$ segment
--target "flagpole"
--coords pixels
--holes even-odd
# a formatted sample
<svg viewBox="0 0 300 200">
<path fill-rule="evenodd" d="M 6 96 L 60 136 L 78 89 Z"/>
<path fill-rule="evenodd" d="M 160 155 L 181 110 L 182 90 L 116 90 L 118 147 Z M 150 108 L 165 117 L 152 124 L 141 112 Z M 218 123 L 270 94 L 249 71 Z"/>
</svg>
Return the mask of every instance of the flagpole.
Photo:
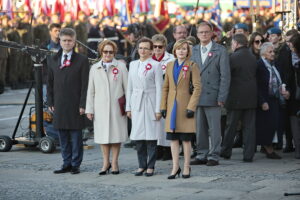
<svg viewBox="0 0 300 200">
<path fill-rule="evenodd" d="M 197 0 L 197 2 L 195 10 L 194 17 L 195 21 L 196 21 L 196 17 L 199 5 L 199 0 Z M 189 34 L 191 37 L 192 31 L 193 26 L 192 26 Z M 196 22 L 196 23 L 197 23 L 198 22 Z"/>
</svg>

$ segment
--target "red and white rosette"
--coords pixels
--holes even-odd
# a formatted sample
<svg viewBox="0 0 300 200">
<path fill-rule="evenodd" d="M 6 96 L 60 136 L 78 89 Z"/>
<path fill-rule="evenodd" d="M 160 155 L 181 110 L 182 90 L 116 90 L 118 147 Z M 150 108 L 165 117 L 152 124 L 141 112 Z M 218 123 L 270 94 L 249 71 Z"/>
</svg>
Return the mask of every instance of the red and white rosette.
<svg viewBox="0 0 300 200">
<path fill-rule="evenodd" d="M 162 65 L 162 70 L 166 70 L 166 65 Z"/>
<path fill-rule="evenodd" d="M 112 72 L 114 76 L 114 80 L 117 80 L 117 75 L 119 72 L 118 68 L 114 67 L 112 70 Z"/>
<path fill-rule="evenodd" d="M 209 57 L 212 57 L 213 55 L 212 51 L 211 53 L 210 51 L 208 54 Z"/>
<path fill-rule="evenodd" d="M 184 65 L 182 68 L 183 72 L 183 77 L 186 78 L 186 74 L 188 70 L 189 72 L 189 66 L 188 65 Z"/>
<path fill-rule="evenodd" d="M 60 66 L 60 69 L 62 69 L 66 67 L 69 67 L 71 64 L 70 60 L 66 60 L 63 64 L 64 65 Z"/>
<path fill-rule="evenodd" d="M 146 77 L 147 72 L 152 69 L 152 65 L 149 63 L 148 63 L 145 68 L 144 74 Z"/>
</svg>

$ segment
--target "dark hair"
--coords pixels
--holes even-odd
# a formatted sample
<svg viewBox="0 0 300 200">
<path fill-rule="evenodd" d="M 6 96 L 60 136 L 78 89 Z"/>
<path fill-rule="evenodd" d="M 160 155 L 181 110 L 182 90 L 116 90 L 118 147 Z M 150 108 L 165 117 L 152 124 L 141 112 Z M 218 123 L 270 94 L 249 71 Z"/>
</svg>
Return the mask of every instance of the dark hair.
<svg viewBox="0 0 300 200">
<path fill-rule="evenodd" d="M 300 35 L 299 33 L 294 35 L 293 35 L 289 41 L 291 43 L 292 43 L 293 46 L 295 50 L 295 52 L 298 56 L 299 58 L 300 56 Z"/>
<path fill-rule="evenodd" d="M 187 29 L 185 25 L 181 24 L 182 25 L 176 25 L 173 29 L 173 33 L 176 33 L 178 27 L 182 27 L 186 29 L 187 32 Z"/>
<path fill-rule="evenodd" d="M 60 38 L 62 36 L 65 36 L 76 37 L 76 33 L 74 29 L 72 28 L 65 28 L 61 29 L 61 30 L 59 34 Z"/>
<path fill-rule="evenodd" d="M 197 25 L 197 30 L 198 30 L 200 26 L 208 26 L 213 32 L 213 25 L 206 21 L 204 21 L 200 23 Z"/>
<path fill-rule="evenodd" d="M 142 38 L 138 40 L 137 45 L 138 48 L 139 46 L 139 44 L 142 43 L 146 42 L 150 44 L 150 49 L 153 50 L 153 44 L 152 40 L 146 37 L 142 37 Z"/>
<path fill-rule="evenodd" d="M 263 40 L 262 43 L 264 42 L 264 38 L 262 34 L 258 32 L 253 32 L 250 37 L 248 45 L 250 46 L 248 47 L 252 47 L 253 43 L 254 44 L 256 36 L 260 36 L 262 39 Z"/>
<path fill-rule="evenodd" d="M 57 23 L 53 23 L 49 25 L 49 29 L 51 32 L 53 28 L 57 28 L 61 29 L 61 25 Z"/>
<path fill-rule="evenodd" d="M 292 30 L 289 30 L 286 32 L 286 36 L 290 36 L 294 35 L 299 34 L 297 30 L 295 29 L 290 29 Z"/>
<path fill-rule="evenodd" d="M 236 41 L 239 45 L 243 46 L 247 46 L 248 45 L 248 41 L 247 37 L 243 34 L 236 34 L 232 36 L 232 40 Z"/>
</svg>

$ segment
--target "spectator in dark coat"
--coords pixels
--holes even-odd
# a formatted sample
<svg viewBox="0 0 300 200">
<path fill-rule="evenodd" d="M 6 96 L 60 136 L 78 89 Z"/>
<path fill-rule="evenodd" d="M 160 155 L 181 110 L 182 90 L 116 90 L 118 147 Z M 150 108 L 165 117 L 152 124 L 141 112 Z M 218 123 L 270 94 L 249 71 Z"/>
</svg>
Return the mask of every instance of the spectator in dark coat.
<svg viewBox="0 0 300 200">
<path fill-rule="evenodd" d="M 258 90 L 258 106 L 256 118 L 256 129 L 257 145 L 262 145 L 265 149 L 267 158 L 274 159 L 280 159 L 281 157 L 275 153 L 272 145 L 273 141 L 276 137 L 275 133 L 279 130 L 281 121 L 280 120 L 280 107 L 284 102 L 284 98 L 289 98 L 289 92 L 284 90 L 282 84 L 283 84 L 279 69 L 273 64 L 275 58 L 274 47 L 271 42 L 267 42 L 262 45 L 260 52 L 261 58 L 258 62 L 257 78 Z"/>
<path fill-rule="evenodd" d="M 291 95 L 289 105 L 289 110 L 291 126 L 291 130 L 293 135 L 295 147 L 295 157 L 300 160 L 300 34 L 296 34 L 290 39 L 288 43 L 292 50 L 292 63 L 293 69 L 292 67 L 293 72 L 291 75 L 289 82 L 291 93 Z M 298 91 L 298 96 L 297 93 L 297 89 Z M 298 114 L 298 119 L 297 117 Z"/>
<path fill-rule="evenodd" d="M 251 162 L 254 156 L 255 150 L 255 118 L 257 103 L 257 89 L 256 76 L 257 64 L 255 56 L 248 50 L 247 46 L 248 42 L 246 37 L 243 33 L 234 35 L 231 43 L 233 52 L 230 56 L 231 80 L 229 94 L 225 106 L 227 110 L 227 120 L 224 139 L 221 151 L 221 156 L 227 159 L 231 157 L 234 139 L 239 120 L 242 122 L 242 128 L 244 148 L 244 156 L 243 160 L 246 162 Z"/>
<path fill-rule="evenodd" d="M 175 41 L 172 42 L 167 45 L 167 49 L 166 49 L 168 53 L 172 53 L 173 47 L 176 42 L 177 41 L 181 39 L 186 39 L 188 35 L 188 31 L 186 27 L 183 25 L 177 25 L 179 26 L 175 26 L 173 30 L 173 36 L 175 40 Z"/>
<path fill-rule="evenodd" d="M 87 90 L 89 71 L 88 57 L 76 53 L 74 49 L 76 41 L 76 34 L 73 28 L 65 28 L 60 31 L 60 43 L 63 49 L 51 59 L 48 66 L 48 77 L 47 98 L 49 110 L 53 112 L 53 120 L 54 128 L 59 130 L 59 138 L 63 160 L 63 165 L 61 169 L 53 171 L 57 174 L 69 172 L 76 174 L 80 173 L 79 169 L 83 156 L 83 152 L 82 131 L 84 124 L 84 118 Z"/>
</svg>

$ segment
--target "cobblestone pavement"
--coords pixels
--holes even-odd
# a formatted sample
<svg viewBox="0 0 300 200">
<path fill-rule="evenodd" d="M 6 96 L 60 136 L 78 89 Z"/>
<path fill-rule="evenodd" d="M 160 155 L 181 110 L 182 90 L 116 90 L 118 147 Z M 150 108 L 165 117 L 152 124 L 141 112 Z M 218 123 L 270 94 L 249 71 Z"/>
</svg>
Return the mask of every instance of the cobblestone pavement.
<svg viewBox="0 0 300 200">
<path fill-rule="evenodd" d="M 85 150 L 83 162 L 81 166 L 81 173 L 77 175 L 66 174 L 60 175 L 53 174 L 53 170 L 58 169 L 62 160 L 58 149 L 53 154 L 43 154 L 36 148 L 23 148 L 15 146 L 10 152 L 0 152 L 0 200 L 26 200 L 39 199 L 48 200 L 70 199 L 74 200 L 81 199 L 128 199 L 132 200 L 165 199 L 182 199 L 221 200 L 225 199 L 240 200 L 244 199 L 267 200 L 293 200 L 300 199 L 300 196 L 284 196 L 284 192 L 293 193 L 300 193 L 300 160 L 294 159 L 293 153 L 285 154 L 278 152 L 284 159 L 278 160 L 266 159 L 264 155 L 257 152 L 253 163 L 242 163 L 242 149 L 234 149 L 231 160 L 220 160 L 220 165 L 215 167 L 199 166 L 192 166 L 191 179 L 177 178 L 173 180 L 166 180 L 171 170 L 172 161 L 157 161 L 154 177 L 135 177 L 133 173 L 137 167 L 137 157 L 134 149 L 122 148 L 119 162 L 121 174 L 100 176 L 98 174 L 102 164 L 102 156 L 99 148 L 92 140 L 88 140 L 88 144 L 95 148 Z M 26 93 L 25 89 L 16 92 L 8 91 L 5 97 L 0 94 L 0 135 L 11 135 L 16 119 L 21 107 L 17 105 L 8 105 L 7 99 L 13 98 L 14 103 L 18 103 Z M 24 119 L 23 128 L 29 123 Z M 181 165 L 183 168 L 183 158 L 181 157 Z"/>
</svg>

